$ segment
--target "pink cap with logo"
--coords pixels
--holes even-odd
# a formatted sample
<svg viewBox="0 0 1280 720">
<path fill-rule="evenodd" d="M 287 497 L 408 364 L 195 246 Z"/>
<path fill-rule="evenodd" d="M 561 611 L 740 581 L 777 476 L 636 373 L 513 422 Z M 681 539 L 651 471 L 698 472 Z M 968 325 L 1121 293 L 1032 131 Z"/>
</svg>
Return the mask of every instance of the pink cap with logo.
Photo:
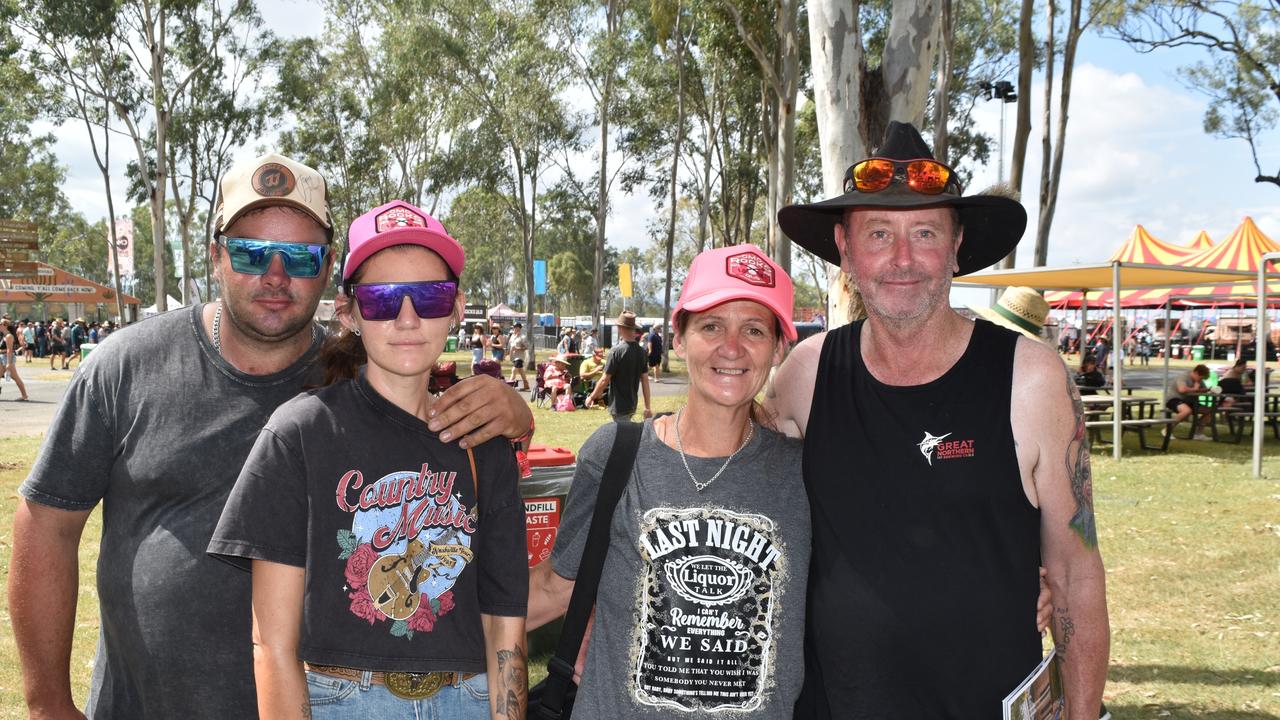
<svg viewBox="0 0 1280 720">
<path fill-rule="evenodd" d="M 396 200 L 366 212 L 353 221 L 348 232 L 347 249 L 342 268 L 342 280 L 349 280 L 362 263 L 380 250 L 397 245 L 417 245 L 431 250 L 441 257 L 455 275 L 461 277 L 465 262 L 465 252 L 458 242 L 450 236 L 439 221 L 407 202 Z"/>
<path fill-rule="evenodd" d="M 693 261 L 684 282 L 679 300 L 673 313 L 673 318 L 683 312 L 700 312 L 732 300 L 750 300 L 763 304 L 773 312 L 779 320 L 785 337 L 791 341 L 797 340 L 797 332 L 792 318 L 794 298 L 793 284 L 789 276 L 759 248 L 751 243 L 703 251 Z"/>
</svg>

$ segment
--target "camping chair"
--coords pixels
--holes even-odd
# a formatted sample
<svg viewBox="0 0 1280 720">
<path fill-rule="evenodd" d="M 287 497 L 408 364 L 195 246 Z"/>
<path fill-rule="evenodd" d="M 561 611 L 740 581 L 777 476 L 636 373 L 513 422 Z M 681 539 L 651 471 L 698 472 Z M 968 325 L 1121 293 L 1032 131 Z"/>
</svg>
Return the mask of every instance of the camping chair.
<svg viewBox="0 0 1280 720">
<path fill-rule="evenodd" d="M 537 364 L 535 376 L 534 391 L 534 397 L 535 405 L 540 408 L 546 407 L 550 398 L 550 393 L 544 382 L 544 372 L 549 362 L 545 361 Z"/>
</svg>

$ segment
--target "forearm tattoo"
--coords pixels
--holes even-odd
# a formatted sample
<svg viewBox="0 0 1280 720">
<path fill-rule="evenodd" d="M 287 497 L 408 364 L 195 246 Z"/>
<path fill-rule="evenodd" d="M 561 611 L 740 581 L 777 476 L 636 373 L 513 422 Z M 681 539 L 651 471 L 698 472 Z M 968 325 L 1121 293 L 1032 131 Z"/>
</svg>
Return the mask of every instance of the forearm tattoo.
<svg viewBox="0 0 1280 720">
<path fill-rule="evenodd" d="M 1092 495 L 1092 480 L 1089 448 L 1084 416 L 1079 393 L 1071 377 L 1067 375 L 1068 390 L 1072 401 L 1075 422 L 1073 436 L 1066 451 L 1066 468 L 1072 491 L 1076 504 L 1076 509 L 1069 522 L 1069 526 L 1082 540 L 1088 549 L 1097 547 L 1096 527 Z M 1115 442 L 1121 441 L 1116 437 Z"/>
<path fill-rule="evenodd" d="M 517 646 L 512 648 L 499 650 L 497 654 L 499 672 L 497 700 L 494 707 L 499 715 L 514 720 L 523 720 L 526 714 L 528 677 L 527 670 L 527 659 L 524 648 Z"/>
<path fill-rule="evenodd" d="M 1065 657 L 1068 651 L 1070 641 L 1075 631 L 1073 621 L 1069 613 L 1069 609 L 1065 607 L 1055 607 L 1055 621 L 1057 629 L 1055 636 L 1055 645 L 1058 655 Z"/>
</svg>

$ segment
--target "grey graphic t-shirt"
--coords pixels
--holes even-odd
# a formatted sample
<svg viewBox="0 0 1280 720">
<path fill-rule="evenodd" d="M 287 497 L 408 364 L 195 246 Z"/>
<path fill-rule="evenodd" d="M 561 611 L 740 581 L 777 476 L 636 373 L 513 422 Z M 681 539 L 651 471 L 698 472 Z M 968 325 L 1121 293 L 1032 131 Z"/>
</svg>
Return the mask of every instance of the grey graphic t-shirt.
<svg viewBox="0 0 1280 720">
<path fill-rule="evenodd" d="M 802 682 L 805 590 L 810 548 L 809 511 L 801 473 L 801 442 L 758 427 L 752 440 L 714 483 L 698 493 L 677 451 L 659 441 L 649 421 L 644 430 L 634 471 L 613 518 L 609 549 L 598 594 L 594 628 L 574 712 L 584 717 L 663 718 L 712 715 L 725 718 L 790 718 Z M 602 427 L 584 444 L 551 561 L 560 576 L 575 578 L 602 474 L 616 432 L 612 424 Z M 690 469 L 702 483 L 713 477 L 726 458 L 688 458 Z"/>
</svg>

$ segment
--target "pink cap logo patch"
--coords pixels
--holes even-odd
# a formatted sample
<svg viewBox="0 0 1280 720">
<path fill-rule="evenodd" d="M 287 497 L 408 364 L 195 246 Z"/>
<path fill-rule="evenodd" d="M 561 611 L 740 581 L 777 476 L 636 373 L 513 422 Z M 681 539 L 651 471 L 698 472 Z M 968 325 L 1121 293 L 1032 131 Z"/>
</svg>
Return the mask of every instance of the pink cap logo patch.
<svg viewBox="0 0 1280 720">
<path fill-rule="evenodd" d="M 375 221 L 376 232 L 380 233 L 401 228 L 410 227 L 426 228 L 425 218 L 406 207 L 399 206 L 391 208 L 376 216 Z"/>
<path fill-rule="evenodd" d="M 753 252 L 746 252 L 730 256 L 726 259 L 726 274 L 752 285 L 771 288 L 775 286 L 774 270 L 771 264 L 764 258 Z"/>
</svg>

